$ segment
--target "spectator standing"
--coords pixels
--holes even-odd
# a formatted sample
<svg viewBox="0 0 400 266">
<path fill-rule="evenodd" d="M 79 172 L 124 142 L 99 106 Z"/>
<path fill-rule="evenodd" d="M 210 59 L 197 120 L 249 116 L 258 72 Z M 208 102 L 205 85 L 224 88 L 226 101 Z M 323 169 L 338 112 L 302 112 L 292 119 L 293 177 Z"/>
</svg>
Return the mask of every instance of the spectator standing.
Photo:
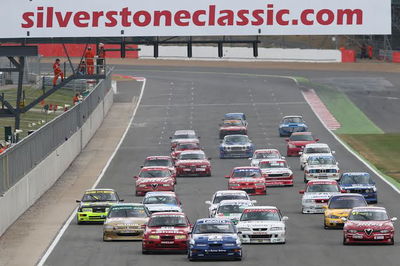
<svg viewBox="0 0 400 266">
<path fill-rule="evenodd" d="M 79 99 L 79 93 L 76 93 L 74 97 L 73 98 L 73 105 L 74 105 L 78 104 L 80 100 Z"/>
<path fill-rule="evenodd" d="M 83 60 L 82 60 L 78 67 L 78 73 L 81 75 L 85 75 L 86 73 L 86 62 Z"/>
<path fill-rule="evenodd" d="M 367 58 L 367 48 L 365 43 L 364 42 L 361 46 L 361 56 L 362 60 L 363 58 Z"/>
<path fill-rule="evenodd" d="M 97 73 L 99 74 L 101 69 L 101 72 L 104 72 L 106 52 L 105 48 L 103 43 L 100 43 L 99 46 L 97 63 Z"/>
<path fill-rule="evenodd" d="M 53 66 L 54 75 L 53 82 L 53 86 L 55 86 L 57 85 L 57 81 L 59 77 L 61 77 L 61 81 L 65 80 L 64 79 L 64 73 L 62 71 L 60 67 L 60 59 L 57 58 L 54 63 Z"/>
<path fill-rule="evenodd" d="M 87 74 L 92 75 L 94 74 L 94 54 L 91 47 L 88 47 L 87 51 L 85 53 L 85 58 L 87 66 Z"/>
<path fill-rule="evenodd" d="M 368 54 L 368 58 L 371 59 L 373 58 L 373 46 L 372 45 L 368 45 L 367 48 Z"/>
</svg>

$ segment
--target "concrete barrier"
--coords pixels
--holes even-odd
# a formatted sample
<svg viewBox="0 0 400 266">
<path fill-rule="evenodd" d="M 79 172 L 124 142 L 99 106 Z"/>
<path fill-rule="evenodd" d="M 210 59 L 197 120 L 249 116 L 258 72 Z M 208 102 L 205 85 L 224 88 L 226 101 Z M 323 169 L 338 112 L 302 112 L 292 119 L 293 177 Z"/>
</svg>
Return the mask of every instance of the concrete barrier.
<svg viewBox="0 0 400 266">
<path fill-rule="evenodd" d="M 90 140 L 103 121 L 109 110 L 113 102 L 113 90 L 109 90 L 107 94 L 92 113 L 81 128 L 64 143 L 61 145 L 27 174 L 15 185 L 6 192 L 0 199 L 0 237 L 5 231 L 11 225 L 53 185 L 69 166 Z"/>
</svg>

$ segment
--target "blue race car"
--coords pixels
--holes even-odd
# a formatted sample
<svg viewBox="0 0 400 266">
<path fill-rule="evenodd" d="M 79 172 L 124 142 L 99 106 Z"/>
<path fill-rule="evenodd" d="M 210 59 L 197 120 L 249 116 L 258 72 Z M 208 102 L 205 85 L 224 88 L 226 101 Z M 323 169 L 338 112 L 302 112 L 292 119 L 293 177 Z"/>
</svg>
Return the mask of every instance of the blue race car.
<svg viewBox="0 0 400 266">
<path fill-rule="evenodd" d="M 204 218 L 198 220 L 194 226 L 191 234 L 189 242 L 188 259 L 191 261 L 199 259 L 227 259 L 242 260 L 242 248 L 240 239 L 235 226 L 231 220 L 227 219 Z"/>
<path fill-rule="evenodd" d="M 251 141 L 247 135 L 228 135 L 226 136 L 225 136 L 219 148 L 220 152 L 220 157 L 221 159 L 226 158 L 249 158 L 253 156 L 254 148 L 254 146 Z"/>
<path fill-rule="evenodd" d="M 227 113 L 226 115 L 225 113 L 223 120 L 242 120 L 245 126 L 247 126 L 247 122 L 246 117 L 244 113 Z"/>
<path fill-rule="evenodd" d="M 308 131 L 308 127 L 305 123 L 302 116 L 286 116 L 284 117 L 283 117 L 279 125 L 279 136 L 281 137 L 285 136 L 289 136 L 294 132 L 304 132 Z"/>
<path fill-rule="evenodd" d="M 371 177 L 369 173 L 361 172 L 349 172 L 347 173 L 343 173 L 339 182 L 339 186 L 348 193 L 357 193 L 363 195 L 368 203 L 378 203 L 377 189 L 374 182 Z"/>
</svg>

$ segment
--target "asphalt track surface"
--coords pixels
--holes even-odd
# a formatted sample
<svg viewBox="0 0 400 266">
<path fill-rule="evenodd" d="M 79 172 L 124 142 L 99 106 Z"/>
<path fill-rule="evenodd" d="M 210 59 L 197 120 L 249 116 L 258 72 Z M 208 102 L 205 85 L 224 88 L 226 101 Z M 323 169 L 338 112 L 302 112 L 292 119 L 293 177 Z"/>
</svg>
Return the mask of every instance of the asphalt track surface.
<svg viewBox="0 0 400 266">
<path fill-rule="evenodd" d="M 306 103 L 295 83 L 289 79 L 256 75 L 225 74 L 231 70 L 218 72 L 202 69 L 175 71 L 153 71 L 149 69 L 145 71 L 136 69 L 134 73 L 124 70 L 122 74 L 130 74 L 147 77 L 147 83 L 138 111 L 126 137 L 98 187 L 116 189 L 126 201 L 140 202 L 142 198 L 134 196 L 134 175 L 138 172 L 145 156 L 169 153 L 169 137 L 175 129 L 194 128 L 201 137 L 201 144 L 212 161 L 213 172 L 212 177 L 183 177 L 178 179 L 177 192 L 191 221 L 207 216 L 208 205 L 203 202 L 210 199 L 214 191 L 227 189 L 227 181 L 224 177 L 233 167 L 249 165 L 249 161 L 245 159 L 218 159 L 218 126 L 224 113 L 235 111 L 246 113 L 249 123 L 249 135 L 257 148 L 276 147 L 285 155 L 285 140 L 278 136 L 277 126 L 282 116 L 289 114 L 303 114 L 312 132 L 335 151 L 342 171 L 367 171 L 366 167 L 342 147 L 323 126 Z M 259 205 L 276 205 L 289 219 L 287 226 L 287 243 L 283 245 L 244 245 L 244 258 L 242 262 L 205 262 L 201 265 L 266 265 L 294 266 L 299 265 L 319 266 L 356 265 L 399 265 L 400 261 L 399 242 L 392 246 L 342 246 L 342 230 L 324 230 L 322 215 L 304 215 L 300 213 L 300 196 L 298 191 L 304 188 L 303 175 L 299 168 L 298 158 L 287 158 L 295 174 L 295 187 L 269 188 L 267 196 L 254 196 Z M 116 242 L 106 243 L 102 241 L 102 225 L 78 225 L 73 221 L 45 263 L 45 265 L 175 265 L 190 264 L 185 255 L 173 254 L 141 255 L 141 242 Z M 396 192 L 377 177 L 375 177 L 379 191 L 379 205 L 387 207 L 391 215 L 400 217 L 399 196 Z M 400 229 L 397 222 L 396 229 Z"/>
</svg>

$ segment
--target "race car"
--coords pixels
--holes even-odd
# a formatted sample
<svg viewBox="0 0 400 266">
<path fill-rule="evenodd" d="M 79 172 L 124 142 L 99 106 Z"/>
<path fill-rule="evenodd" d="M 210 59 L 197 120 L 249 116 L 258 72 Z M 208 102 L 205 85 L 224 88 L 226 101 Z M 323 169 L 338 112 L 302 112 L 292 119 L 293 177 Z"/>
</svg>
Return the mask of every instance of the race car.
<svg viewBox="0 0 400 266">
<path fill-rule="evenodd" d="M 158 204 L 163 204 L 182 207 L 182 205 L 180 201 L 175 192 L 165 191 L 156 191 L 154 192 L 148 192 L 144 197 L 142 202 L 147 208 L 149 205 Z"/>
<path fill-rule="evenodd" d="M 244 124 L 247 128 L 248 124 L 248 121 L 247 123 L 246 117 L 244 113 L 228 113 L 224 115 L 223 120 L 239 120 L 243 121 Z"/>
<path fill-rule="evenodd" d="M 111 206 L 106 219 L 103 226 L 103 241 L 120 240 L 142 240 L 143 237 L 144 227 L 148 220 L 150 215 L 147 210 L 143 204 L 135 203 L 119 203 Z"/>
<path fill-rule="evenodd" d="M 293 186 L 293 173 L 287 164 L 286 160 L 278 159 L 269 159 L 267 160 L 263 160 L 258 164 L 265 179 L 266 186 Z"/>
<path fill-rule="evenodd" d="M 369 173 L 363 172 L 349 172 L 342 174 L 339 183 L 341 189 L 348 193 L 358 193 L 363 195 L 366 200 L 369 204 L 378 202 L 377 189 L 375 183 Z"/>
<path fill-rule="evenodd" d="M 177 160 L 178 157 L 182 151 L 191 150 L 201 150 L 200 143 L 199 145 L 199 140 L 181 140 L 183 141 L 178 141 L 175 148 L 171 153 L 171 156 L 174 161 Z"/>
<path fill-rule="evenodd" d="M 224 120 L 222 124 L 220 124 L 219 133 L 219 138 L 222 139 L 227 135 L 247 135 L 247 127 L 242 120 Z"/>
<path fill-rule="evenodd" d="M 329 200 L 333 195 L 337 195 L 341 193 L 341 191 L 337 181 L 333 180 L 320 180 L 316 179 L 314 180 L 310 180 L 306 185 L 305 190 L 298 191 L 300 192 L 298 193 L 303 194 L 302 199 L 302 214 L 313 213 L 324 213 L 324 206 L 326 206 Z"/>
<path fill-rule="evenodd" d="M 106 218 L 109 208 L 114 204 L 118 203 L 122 201 L 118 196 L 116 192 L 112 189 L 90 189 L 86 190 L 81 200 L 76 200 L 77 203 L 80 203 L 77 213 L 77 224 L 80 224 L 90 222 L 104 222 Z"/>
<path fill-rule="evenodd" d="M 232 221 L 236 225 L 243 211 L 246 207 L 253 206 L 253 202 L 250 200 L 223 200 L 219 204 L 214 217 L 219 218 L 226 218 L 232 220 Z"/>
<path fill-rule="evenodd" d="M 266 195 L 266 188 L 265 179 L 262 174 L 260 168 L 256 167 L 250 167 L 236 167 L 232 170 L 231 174 L 224 177 L 229 179 L 228 184 L 228 189 L 233 190 L 241 190 L 245 191 L 250 195 Z"/>
<path fill-rule="evenodd" d="M 365 207 L 368 205 L 366 201 L 362 195 L 353 193 L 349 193 L 347 194 L 335 195 L 330 198 L 327 205 L 323 207 L 325 208 L 324 215 L 324 229 L 333 228 L 341 228 L 344 224 L 344 220 L 341 218 L 347 218 L 351 210 L 356 207 Z"/>
<path fill-rule="evenodd" d="M 203 219 L 199 219 L 195 224 L 189 241 L 188 258 L 190 261 L 202 259 L 227 259 L 242 260 L 242 246 L 235 226 L 230 219 L 225 219 L 205 218 Z"/>
<path fill-rule="evenodd" d="M 308 130 L 308 127 L 304 121 L 302 116 L 298 116 L 294 115 L 296 116 L 287 116 L 283 117 L 279 125 L 279 136 L 281 137 L 286 136 L 290 136 L 292 133 L 297 132 L 304 132 Z"/>
<path fill-rule="evenodd" d="M 140 172 L 139 175 L 134 177 L 136 180 L 136 196 L 144 195 L 150 191 L 175 191 L 175 180 L 170 171 L 168 167 L 143 167 Z"/>
<path fill-rule="evenodd" d="M 176 171 L 173 160 L 170 156 L 148 156 L 145 160 L 143 166 L 141 167 L 168 167 L 171 172 L 173 177 L 175 178 L 176 174 Z"/>
<path fill-rule="evenodd" d="M 219 149 L 220 153 L 220 157 L 221 159 L 228 158 L 249 158 L 253 156 L 254 148 L 254 144 L 253 146 L 252 142 L 247 135 L 227 135 L 229 136 L 225 136 L 220 145 Z"/>
<path fill-rule="evenodd" d="M 381 207 L 358 207 L 352 209 L 349 216 L 345 221 L 343 232 L 343 244 L 345 245 L 359 243 L 371 244 L 372 243 L 377 243 L 393 245 L 394 241 L 395 228 L 394 227 L 393 222 L 397 220 L 397 216 L 390 219 L 385 208 Z"/>
<path fill-rule="evenodd" d="M 335 154 L 335 151 L 331 151 L 331 150 L 327 144 L 321 143 L 313 143 L 309 144 L 306 144 L 302 152 L 299 152 L 300 156 L 300 166 L 301 170 L 303 170 L 307 161 L 309 156 L 322 155 L 331 155 Z"/>
<path fill-rule="evenodd" d="M 237 229 L 239 233 L 242 243 L 286 243 L 286 227 L 285 222 L 289 219 L 286 216 L 282 216 L 280 211 L 277 207 L 271 206 L 255 206 L 251 207 L 244 209 L 239 221 L 237 225 Z"/>
<path fill-rule="evenodd" d="M 172 213 L 179 212 L 183 212 L 182 208 L 179 206 L 167 204 L 146 204 L 146 207 L 149 213 L 152 214 L 160 212 L 174 212 Z"/>
<path fill-rule="evenodd" d="M 171 138 L 170 136 L 171 141 L 170 143 L 171 149 L 172 152 L 175 148 L 178 142 L 182 140 L 197 140 L 199 139 L 196 134 L 194 130 L 177 130 Z"/>
<path fill-rule="evenodd" d="M 315 143 L 319 141 L 319 139 L 315 139 L 312 134 L 311 132 L 295 132 L 297 133 L 293 133 L 290 137 L 286 139 L 287 143 L 287 156 L 299 156 L 302 151 L 307 144 Z"/>
<path fill-rule="evenodd" d="M 340 180 L 340 170 L 337 162 L 332 155 L 318 155 L 316 156 L 309 156 L 306 165 L 304 169 L 304 182 L 307 183 L 311 179 L 325 179 Z"/>
<path fill-rule="evenodd" d="M 184 151 L 180 153 L 175 164 L 177 172 L 177 176 L 211 176 L 211 163 L 202 150 L 187 150 L 189 151 Z"/>
<path fill-rule="evenodd" d="M 206 204 L 210 205 L 209 208 L 209 217 L 213 217 L 214 216 L 219 204 L 224 200 L 250 200 L 250 198 L 248 194 L 244 191 L 238 190 L 222 190 L 214 193 L 214 194 L 211 201 L 205 201 Z M 254 204 L 257 201 L 253 201 Z"/>
<path fill-rule="evenodd" d="M 157 212 L 159 213 L 152 214 L 146 227 L 144 234 L 142 245 L 142 254 L 147 254 L 156 251 L 177 251 L 187 253 L 188 247 L 189 232 L 191 231 L 190 223 L 187 217 L 184 213 L 178 212 L 173 213 L 169 212 Z"/>
<path fill-rule="evenodd" d="M 285 159 L 285 157 L 281 156 L 279 150 L 275 149 L 259 149 L 254 151 L 253 156 L 254 157 L 248 159 L 251 160 L 251 166 L 259 166 L 259 162 L 262 160 L 269 159 Z"/>
</svg>

